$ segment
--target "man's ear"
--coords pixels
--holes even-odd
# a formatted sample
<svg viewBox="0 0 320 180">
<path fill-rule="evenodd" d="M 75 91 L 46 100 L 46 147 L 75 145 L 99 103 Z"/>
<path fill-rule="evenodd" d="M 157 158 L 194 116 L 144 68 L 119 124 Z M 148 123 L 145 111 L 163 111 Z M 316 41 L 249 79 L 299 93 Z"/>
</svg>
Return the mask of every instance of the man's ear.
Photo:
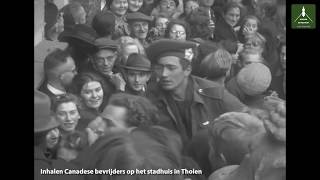
<svg viewBox="0 0 320 180">
<path fill-rule="evenodd" d="M 191 74 L 192 68 L 191 64 L 189 65 L 188 65 L 184 71 L 185 76 L 189 76 Z"/>
</svg>

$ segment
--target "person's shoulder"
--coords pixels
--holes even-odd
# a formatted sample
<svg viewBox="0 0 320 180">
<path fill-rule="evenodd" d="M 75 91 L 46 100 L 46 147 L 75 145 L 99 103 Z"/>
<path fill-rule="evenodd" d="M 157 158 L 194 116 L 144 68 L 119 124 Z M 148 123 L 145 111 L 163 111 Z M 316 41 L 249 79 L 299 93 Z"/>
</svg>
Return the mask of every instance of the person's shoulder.
<svg viewBox="0 0 320 180">
<path fill-rule="evenodd" d="M 198 89 L 195 89 L 200 95 L 215 99 L 222 99 L 225 92 L 225 88 L 219 84 L 215 82 L 202 78 L 196 76 L 192 76 L 193 79 L 196 84 L 197 82 Z"/>
</svg>

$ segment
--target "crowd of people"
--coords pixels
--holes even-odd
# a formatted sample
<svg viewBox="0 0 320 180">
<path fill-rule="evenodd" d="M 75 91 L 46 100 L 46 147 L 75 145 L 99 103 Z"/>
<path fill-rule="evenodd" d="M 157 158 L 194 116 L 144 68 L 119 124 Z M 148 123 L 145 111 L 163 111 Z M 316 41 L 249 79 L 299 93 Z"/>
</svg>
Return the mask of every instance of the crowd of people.
<svg viewBox="0 0 320 180">
<path fill-rule="evenodd" d="M 43 62 L 44 78 L 34 92 L 34 160 L 35 179 L 124 180 L 151 180 L 155 179 L 190 180 L 281 180 L 286 179 L 286 56 L 285 0 L 100 0 L 87 2 L 86 0 L 70 0 L 66 6 L 59 10 L 52 0 L 45 0 L 45 40 L 54 42 L 57 46 L 51 47 Z M 42 173 L 46 170 L 73 170 L 81 173 L 70 175 L 66 173 L 58 175 Z M 91 170 L 111 170 L 113 175 L 82 173 Z M 68 44 L 66 48 L 57 48 L 61 43 Z M 127 174 L 125 170 L 133 170 L 135 174 Z M 182 169 L 182 173 L 173 173 Z"/>
</svg>

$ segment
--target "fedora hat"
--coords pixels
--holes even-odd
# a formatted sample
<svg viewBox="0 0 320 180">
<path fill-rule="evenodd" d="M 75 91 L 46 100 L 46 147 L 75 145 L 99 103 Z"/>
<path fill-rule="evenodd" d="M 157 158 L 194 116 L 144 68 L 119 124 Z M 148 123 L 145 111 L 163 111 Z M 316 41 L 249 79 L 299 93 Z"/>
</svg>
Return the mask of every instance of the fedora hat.
<svg viewBox="0 0 320 180">
<path fill-rule="evenodd" d="M 91 27 L 87 25 L 83 24 L 77 24 L 70 28 L 65 29 L 65 31 L 61 33 L 58 39 L 63 42 L 68 42 L 68 39 L 71 38 L 77 39 L 87 43 L 91 45 L 94 45 L 94 41 L 98 38 L 98 36 L 95 30 Z"/>
<path fill-rule="evenodd" d="M 51 102 L 49 97 L 45 94 L 37 90 L 35 90 L 34 93 L 34 132 L 41 132 L 55 128 L 59 126 L 60 124 L 55 120 L 51 114 L 51 109 L 50 111 L 51 106 Z"/>
<path fill-rule="evenodd" d="M 151 71 L 151 63 L 149 59 L 143 55 L 135 53 L 131 54 L 130 54 L 127 60 L 126 65 L 120 65 L 122 68 L 131 70 L 146 71 Z"/>
</svg>

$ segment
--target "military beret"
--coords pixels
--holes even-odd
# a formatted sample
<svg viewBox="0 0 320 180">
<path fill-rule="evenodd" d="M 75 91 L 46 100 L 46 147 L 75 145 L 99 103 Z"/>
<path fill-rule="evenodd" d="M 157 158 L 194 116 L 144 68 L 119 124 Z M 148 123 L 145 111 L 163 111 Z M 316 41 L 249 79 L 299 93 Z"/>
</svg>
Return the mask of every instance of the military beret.
<svg viewBox="0 0 320 180">
<path fill-rule="evenodd" d="M 94 44 L 96 48 L 101 49 L 109 49 L 114 50 L 114 51 L 118 49 L 119 45 L 120 44 L 116 41 L 106 38 L 99 38 L 95 40 Z"/>
<path fill-rule="evenodd" d="M 191 62 L 193 58 L 194 54 L 193 49 L 197 47 L 197 44 L 193 42 L 189 41 L 181 41 L 169 39 L 163 39 L 156 41 L 149 45 L 149 46 L 146 50 L 147 57 L 151 60 L 151 63 L 155 63 L 159 58 L 167 56 L 175 56 L 180 58 L 185 59 Z"/>
<path fill-rule="evenodd" d="M 248 65 L 241 69 L 236 78 L 237 83 L 242 91 L 246 94 L 251 96 L 260 94 L 267 90 L 271 82 L 272 77 L 269 68 L 261 63 L 253 63 Z"/>
<path fill-rule="evenodd" d="M 148 16 L 140 12 L 136 12 L 132 13 L 128 13 L 126 17 L 128 23 L 135 21 L 143 21 L 152 22 L 153 20 L 154 19 L 150 16 Z"/>
</svg>

